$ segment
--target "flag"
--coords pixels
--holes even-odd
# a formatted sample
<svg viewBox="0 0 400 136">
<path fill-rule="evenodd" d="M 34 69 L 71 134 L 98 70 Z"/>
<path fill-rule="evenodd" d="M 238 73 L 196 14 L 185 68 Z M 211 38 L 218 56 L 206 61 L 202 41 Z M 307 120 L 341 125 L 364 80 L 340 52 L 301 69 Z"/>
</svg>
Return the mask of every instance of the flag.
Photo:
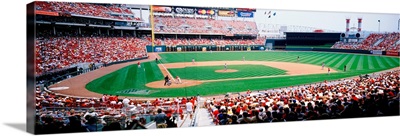
<svg viewBox="0 0 400 136">
<path fill-rule="evenodd" d="M 276 14 L 276 12 L 274 12 L 273 15 L 274 17 Z"/>
</svg>

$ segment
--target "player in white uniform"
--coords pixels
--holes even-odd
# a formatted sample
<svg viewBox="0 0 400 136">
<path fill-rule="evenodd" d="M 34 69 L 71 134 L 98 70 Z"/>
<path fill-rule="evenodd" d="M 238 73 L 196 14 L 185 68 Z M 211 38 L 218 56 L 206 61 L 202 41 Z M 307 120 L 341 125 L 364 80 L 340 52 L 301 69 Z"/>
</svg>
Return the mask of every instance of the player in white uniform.
<svg viewBox="0 0 400 136">
<path fill-rule="evenodd" d="M 227 70 L 227 64 L 225 62 L 224 69 L 226 72 Z"/>
<path fill-rule="evenodd" d="M 182 84 L 181 80 L 179 76 L 176 76 L 176 80 L 177 84 Z"/>
</svg>

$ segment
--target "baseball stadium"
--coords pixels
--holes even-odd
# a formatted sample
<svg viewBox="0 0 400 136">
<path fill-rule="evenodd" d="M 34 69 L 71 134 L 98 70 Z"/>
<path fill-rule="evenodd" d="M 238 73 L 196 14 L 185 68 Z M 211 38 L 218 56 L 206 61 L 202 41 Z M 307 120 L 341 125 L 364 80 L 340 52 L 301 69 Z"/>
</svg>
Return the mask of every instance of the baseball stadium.
<svg viewBox="0 0 400 136">
<path fill-rule="evenodd" d="M 338 20 L 333 20 L 340 29 L 311 25 L 307 26 L 293 20 L 294 24 L 285 24 L 281 23 L 288 11 L 281 11 L 246 8 L 204 7 L 153 5 L 82 3 L 36 1 L 35 5 L 36 21 L 35 61 L 36 83 L 36 120 L 35 133 L 40 134 L 145 129 L 153 129 L 241 124 L 282 122 L 399 115 L 400 51 L 400 30 L 375 31 L 367 25 L 363 29 L 363 21 L 367 22 L 371 20 L 368 15 L 350 17 L 351 13 L 338 13 Z M 357 25 L 351 26 L 355 19 Z"/>
</svg>

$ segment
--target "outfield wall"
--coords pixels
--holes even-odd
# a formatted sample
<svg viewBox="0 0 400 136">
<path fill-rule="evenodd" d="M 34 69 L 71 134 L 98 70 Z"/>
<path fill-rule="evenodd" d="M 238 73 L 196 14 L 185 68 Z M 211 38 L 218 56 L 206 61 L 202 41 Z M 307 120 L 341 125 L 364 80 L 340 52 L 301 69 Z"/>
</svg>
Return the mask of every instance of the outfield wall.
<svg viewBox="0 0 400 136">
<path fill-rule="evenodd" d="M 179 52 L 198 51 L 263 51 L 268 48 L 264 45 L 225 45 L 221 46 L 213 45 L 182 45 L 170 46 L 162 45 L 158 45 L 156 46 L 146 46 L 147 51 L 150 52 Z"/>
<path fill-rule="evenodd" d="M 269 48 L 265 45 L 227 45 L 223 46 L 211 45 L 180 45 L 174 46 L 158 45 L 153 47 L 151 46 L 146 46 L 148 52 L 180 52 L 207 51 L 263 51 Z M 312 48 L 314 47 L 306 48 L 286 48 L 283 46 L 279 49 L 274 46 L 273 45 L 273 49 L 291 51 L 308 51 L 329 52 L 347 53 L 366 54 L 384 55 L 389 56 L 400 56 L 400 52 L 386 51 L 375 51 L 361 50 L 345 49 L 341 49 L 319 48 Z M 120 63 L 124 63 L 122 62 L 117 62 Z"/>
<path fill-rule="evenodd" d="M 131 59 L 122 61 L 114 62 L 106 64 L 104 64 L 105 67 L 113 65 L 118 64 L 129 62 L 134 61 L 146 59 L 148 58 L 148 56 L 144 56 L 146 57 L 143 57 L 135 59 Z"/>
</svg>

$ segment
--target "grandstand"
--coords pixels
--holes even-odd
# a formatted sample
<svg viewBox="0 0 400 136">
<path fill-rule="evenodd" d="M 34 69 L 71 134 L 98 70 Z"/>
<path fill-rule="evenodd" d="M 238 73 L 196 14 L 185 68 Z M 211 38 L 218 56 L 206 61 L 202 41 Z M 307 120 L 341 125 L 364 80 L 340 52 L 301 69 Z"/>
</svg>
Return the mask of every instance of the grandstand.
<svg viewBox="0 0 400 136">
<path fill-rule="evenodd" d="M 58 2 L 37 2 L 37 6 L 36 10 L 52 12 L 59 14 L 68 14 L 71 16 L 52 16 L 38 13 L 37 20 L 36 55 L 36 74 L 39 75 L 52 71 L 78 65 L 83 68 L 88 68 L 82 63 L 96 63 L 96 66 L 104 65 L 110 63 L 127 60 L 141 58 L 147 56 L 145 46 L 151 44 L 148 39 L 150 32 L 148 28 L 148 22 L 146 23 L 140 18 L 136 17 L 132 11 L 125 6 L 121 5 L 93 4 Z M 119 17 L 113 16 L 113 12 L 121 14 Z M 120 20 L 115 21 L 116 17 Z M 124 18 L 124 15 L 130 16 Z M 122 19 L 126 21 L 119 21 Z"/>
<path fill-rule="evenodd" d="M 134 5 L 112 4 L 78 3 L 64 2 L 47 2 L 39 1 L 35 3 L 36 16 L 35 65 L 37 86 L 35 104 L 36 102 L 36 115 L 37 123 L 35 127 L 35 133 L 42 134 L 95 131 L 102 130 L 116 130 L 109 126 L 120 122 L 126 124 L 126 120 L 131 124 L 123 129 L 136 129 L 136 125 L 140 124 L 140 129 L 146 129 L 146 121 L 142 115 L 145 111 L 141 108 L 137 108 L 139 120 L 135 122 L 127 118 L 127 111 L 121 112 L 121 102 L 113 103 L 118 100 L 117 96 L 107 96 L 107 99 L 91 98 L 75 96 L 68 96 L 59 94 L 48 88 L 48 86 L 69 78 L 110 65 L 120 63 L 147 58 L 148 56 L 145 46 L 151 45 L 150 36 L 151 32 L 148 18 L 150 6 Z M 95 124 L 100 117 L 105 117 L 101 119 L 105 124 Z M 81 120 L 85 122 L 85 126 L 80 125 Z M 136 102 L 136 106 L 146 102 Z M 91 117 L 84 114 L 90 112 Z M 142 107 L 147 107 L 144 103 Z"/>
<path fill-rule="evenodd" d="M 231 11 L 227 13 L 236 14 L 237 11 L 224 9 L 206 9 L 204 10 L 213 11 L 204 14 L 195 12 L 183 13 L 181 11 L 173 10 L 167 12 L 163 11 L 156 11 L 154 14 L 154 19 L 155 25 L 154 30 L 156 39 L 155 44 L 158 45 L 174 46 L 181 45 L 214 45 L 218 46 L 233 45 L 263 45 L 266 39 L 258 36 L 258 29 L 255 21 L 250 19 L 250 16 L 246 21 L 226 13 L 225 11 Z M 175 7 L 186 9 L 183 11 L 194 11 L 195 7 Z"/>
<path fill-rule="evenodd" d="M 153 6 L 150 14 L 150 6 L 140 5 L 85 3 L 56 2 L 36 2 L 35 71 L 37 86 L 35 91 L 36 121 L 35 133 L 40 134 L 145 129 L 161 128 L 156 118 L 158 110 L 166 115 L 165 122 L 168 128 L 283 122 L 399 115 L 399 103 L 400 93 L 399 86 L 400 74 L 398 58 L 400 47 L 400 33 L 373 33 L 362 40 L 355 42 L 340 40 L 340 33 L 336 31 L 305 26 L 264 24 L 254 20 L 256 9 L 240 8 L 189 7 L 177 6 Z M 278 43 L 286 47 L 286 43 L 304 44 L 313 44 L 328 43 L 329 48 L 321 49 L 312 47 L 308 49 L 300 48 L 274 48 Z M 395 54 L 388 56 L 372 56 L 370 50 L 381 50 Z M 153 22 L 146 18 L 153 13 Z M 282 41 L 273 41 L 273 45 L 269 45 L 270 39 Z M 183 82 L 174 81 L 181 77 Z M 224 65 L 226 70 L 220 70 Z M 155 28 L 150 28 L 151 23 Z"/>
<path fill-rule="evenodd" d="M 369 51 L 374 50 L 389 51 L 396 52 L 400 52 L 400 48 L 399 44 L 400 40 L 400 33 L 398 32 L 395 32 L 391 33 L 373 33 L 369 35 L 366 39 L 361 42 L 354 42 L 350 43 L 338 42 L 334 45 L 333 44 L 332 48 L 341 49 L 348 49 L 367 50 Z"/>
</svg>

